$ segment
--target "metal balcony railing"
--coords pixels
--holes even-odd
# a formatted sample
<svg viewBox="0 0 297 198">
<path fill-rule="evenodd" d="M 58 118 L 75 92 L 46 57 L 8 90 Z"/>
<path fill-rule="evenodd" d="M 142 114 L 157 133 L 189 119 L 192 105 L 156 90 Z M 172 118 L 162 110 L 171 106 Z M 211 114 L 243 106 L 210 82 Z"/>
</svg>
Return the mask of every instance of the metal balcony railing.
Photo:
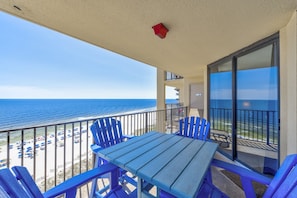
<svg viewBox="0 0 297 198">
<path fill-rule="evenodd" d="M 11 166 L 19 165 L 27 167 L 41 190 L 45 191 L 69 178 L 93 168 L 94 155 L 91 151 L 90 146 L 94 142 L 91 134 L 90 127 L 97 118 L 71 122 L 61 123 L 57 123 L 46 125 L 0 131 L 0 166 L 13 167 Z M 178 120 L 187 114 L 188 108 L 176 106 L 165 110 L 141 112 L 128 114 L 109 116 L 121 120 L 123 133 L 126 135 L 141 135 L 149 131 L 157 130 L 161 132 L 172 133 L 177 131 L 178 127 Z"/>
<path fill-rule="evenodd" d="M 274 144 L 278 144 L 279 119 L 279 113 L 276 111 L 251 110 L 246 110 L 238 109 L 237 112 L 237 127 L 236 125 L 237 133 L 237 139 L 244 139 L 262 142 L 266 143 L 267 145 Z M 211 129 L 225 131 L 231 136 L 232 130 L 232 109 L 220 108 L 210 108 L 210 117 Z"/>
</svg>

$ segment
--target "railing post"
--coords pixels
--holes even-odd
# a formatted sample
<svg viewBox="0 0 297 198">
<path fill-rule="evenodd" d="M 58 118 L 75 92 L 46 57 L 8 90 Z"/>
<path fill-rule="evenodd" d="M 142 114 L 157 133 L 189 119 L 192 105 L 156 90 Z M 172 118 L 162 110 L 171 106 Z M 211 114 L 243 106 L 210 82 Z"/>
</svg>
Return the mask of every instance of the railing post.
<svg viewBox="0 0 297 198">
<path fill-rule="evenodd" d="M 145 133 L 149 132 L 148 131 L 148 112 L 145 112 Z"/>
<path fill-rule="evenodd" d="M 170 132 L 172 135 L 173 129 L 173 118 L 172 120 L 173 116 L 173 112 L 171 107 L 170 110 L 170 116 L 171 116 L 170 121 L 171 123 Z"/>
<path fill-rule="evenodd" d="M 266 142 L 268 142 L 265 144 L 269 145 L 270 143 L 270 142 L 269 138 L 270 140 L 269 135 L 270 137 L 269 132 L 269 111 L 266 111 L 266 120 L 267 118 L 266 125 L 266 134 L 267 138 Z"/>
</svg>

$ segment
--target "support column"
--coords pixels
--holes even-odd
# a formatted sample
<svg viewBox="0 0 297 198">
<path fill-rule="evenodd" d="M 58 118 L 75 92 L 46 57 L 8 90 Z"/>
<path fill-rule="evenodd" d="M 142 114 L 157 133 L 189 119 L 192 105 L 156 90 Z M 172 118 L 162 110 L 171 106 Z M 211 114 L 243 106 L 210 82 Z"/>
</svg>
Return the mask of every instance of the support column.
<svg viewBox="0 0 297 198">
<path fill-rule="evenodd" d="M 180 88 L 179 97 L 180 103 L 182 103 L 184 107 L 185 106 L 189 106 L 190 102 L 190 84 L 189 79 L 188 81 L 185 77 L 182 81 L 184 82 L 182 83 Z"/>
<path fill-rule="evenodd" d="M 165 88 L 165 71 L 161 69 L 157 68 L 157 110 L 165 110 L 165 101 L 166 97 Z M 156 130 L 162 132 L 162 131 L 165 132 L 166 116 L 165 111 L 161 111 L 159 112 L 157 111 L 156 120 Z"/>
<path fill-rule="evenodd" d="M 280 129 L 280 159 L 282 162 L 286 155 L 294 153 L 297 153 L 297 94 L 297 60 L 296 56 L 297 52 L 297 17 L 295 12 L 286 27 L 280 30 L 280 118 L 281 122 Z"/>
<path fill-rule="evenodd" d="M 157 68 L 157 110 L 160 110 L 165 109 L 165 96 L 166 98 L 165 91 L 165 71 L 161 69 Z"/>
<path fill-rule="evenodd" d="M 204 110 L 203 117 L 207 119 L 208 119 L 208 109 L 209 111 L 208 104 L 208 87 L 210 86 L 209 84 L 208 77 L 209 79 L 207 65 L 204 70 L 204 96 L 203 94 L 204 100 Z M 210 91 L 210 88 L 209 89 Z"/>
</svg>

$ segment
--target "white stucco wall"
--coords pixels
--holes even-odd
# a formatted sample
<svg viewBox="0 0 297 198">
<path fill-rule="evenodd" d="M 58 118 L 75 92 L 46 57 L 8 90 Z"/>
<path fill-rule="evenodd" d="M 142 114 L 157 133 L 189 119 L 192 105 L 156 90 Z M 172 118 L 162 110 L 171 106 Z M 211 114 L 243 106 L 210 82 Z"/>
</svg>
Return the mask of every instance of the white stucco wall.
<svg viewBox="0 0 297 198">
<path fill-rule="evenodd" d="M 287 154 L 297 153 L 297 89 L 297 58 L 296 54 L 297 50 L 297 17 L 295 12 L 286 26 L 280 30 L 280 111 L 281 109 L 280 117 L 281 121 L 280 140 L 280 146 L 281 162 Z"/>
</svg>

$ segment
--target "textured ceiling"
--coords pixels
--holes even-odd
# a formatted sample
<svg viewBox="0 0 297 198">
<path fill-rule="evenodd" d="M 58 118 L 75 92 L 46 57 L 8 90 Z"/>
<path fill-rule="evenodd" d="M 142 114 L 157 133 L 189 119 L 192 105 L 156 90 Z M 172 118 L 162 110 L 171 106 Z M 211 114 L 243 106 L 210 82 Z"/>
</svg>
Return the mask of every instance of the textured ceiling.
<svg viewBox="0 0 297 198">
<path fill-rule="evenodd" d="M 41 25 L 123 55 L 183 76 L 199 78 L 203 75 L 203 67 L 237 50 L 275 33 L 285 25 L 297 8 L 297 0 L 161 0 L 155 1 L 139 0 L 26 0 L 0 0 L 0 10 L 4 11 Z M 152 26 L 160 22 L 164 23 L 169 30 L 166 39 L 157 38 L 153 33 Z"/>
</svg>

